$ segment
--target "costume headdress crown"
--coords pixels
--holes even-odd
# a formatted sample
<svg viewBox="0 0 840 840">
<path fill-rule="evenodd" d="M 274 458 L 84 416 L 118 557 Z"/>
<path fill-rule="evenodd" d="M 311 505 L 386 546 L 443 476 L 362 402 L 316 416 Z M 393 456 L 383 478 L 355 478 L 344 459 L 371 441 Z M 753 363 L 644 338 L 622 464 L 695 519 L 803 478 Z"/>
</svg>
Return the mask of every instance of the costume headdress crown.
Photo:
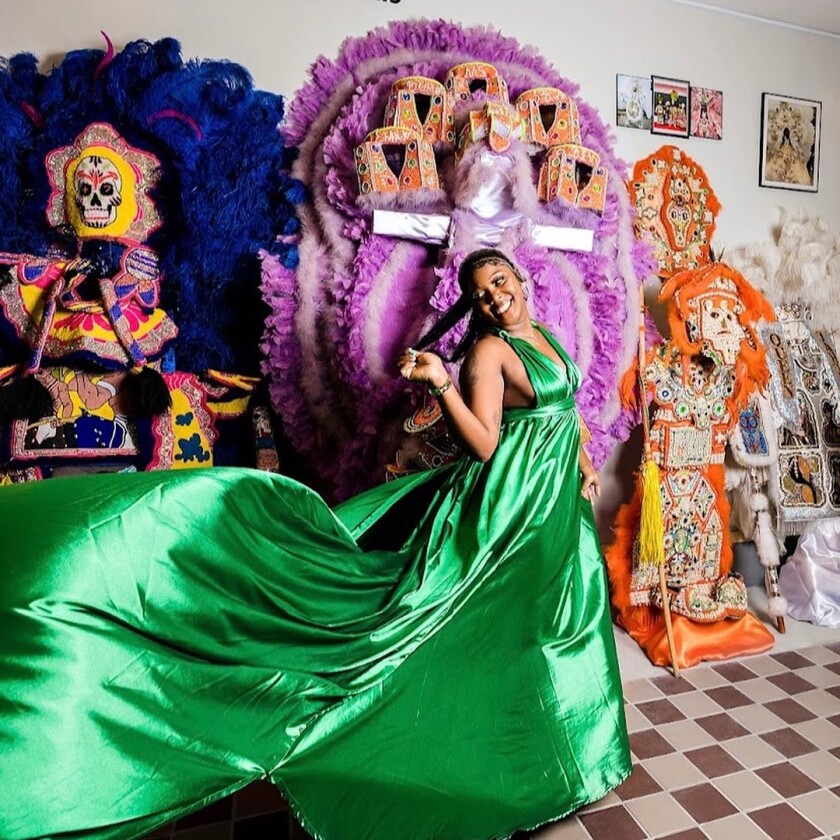
<svg viewBox="0 0 840 840">
<path fill-rule="evenodd" d="M 577 105 L 564 91 L 547 86 L 524 91 L 516 100 L 516 108 L 525 125 L 525 140 L 537 147 L 547 148 L 552 146 L 568 144 L 581 144 L 579 117 Z"/>
<path fill-rule="evenodd" d="M 604 211 L 607 187 L 607 170 L 600 165 L 600 156 L 594 151 L 578 144 L 565 144 L 549 148 L 540 170 L 538 192 L 540 200 L 547 202 L 561 199 L 575 206 L 600 212 Z"/>
<path fill-rule="evenodd" d="M 444 143 L 455 144 L 454 120 L 451 108 L 451 104 L 444 85 L 435 79 L 422 76 L 412 76 L 399 79 L 392 85 L 385 115 L 385 126 L 410 128 L 430 143 Z"/>
<path fill-rule="evenodd" d="M 739 295 L 738 287 L 733 280 L 725 276 L 717 275 L 705 289 L 696 293 L 688 299 L 687 303 L 689 310 L 699 310 L 706 299 L 711 298 L 719 298 L 728 299 L 737 311 L 743 311 L 744 307 Z M 675 299 L 679 300 L 681 295 L 679 291 L 675 293 Z"/>
<path fill-rule="evenodd" d="M 631 199 L 636 208 L 635 228 L 638 237 L 654 246 L 661 278 L 669 277 L 682 270 L 700 267 L 708 264 L 711 258 L 710 243 L 716 224 L 716 216 L 721 207 L 701 166 L 676 146 L 665 146 L 635 164 L 632 178 L 628 183 Z"/>
<path fill-rule="evenodd" d="M 364 196 L 373 193 L 388 193 L 425 188 L 438 190 L 439 186 L 436 164 L 432 144 L 410 128 L 402 127 L 378 128 L 370 132 L 363 143 L 356 147 L 355 156 L 360 195 Z M 402 160 L 393 165 L 387 157 L 392 153 Z"/>
<path fill-rule="evenodd" d="M 445 86 L 450 97 L 451 105 L 454 111 L 460 102 L 467 101 L 474 94 L 480 92 L 484 94 L 487 100 L 495 101 L 507 104 L 509 100 L 507 85 L 505 81 L 494 66 L 484 62 L 474 61 L 460 64 L 450 68 L 446 75 Z"/>
</svg>

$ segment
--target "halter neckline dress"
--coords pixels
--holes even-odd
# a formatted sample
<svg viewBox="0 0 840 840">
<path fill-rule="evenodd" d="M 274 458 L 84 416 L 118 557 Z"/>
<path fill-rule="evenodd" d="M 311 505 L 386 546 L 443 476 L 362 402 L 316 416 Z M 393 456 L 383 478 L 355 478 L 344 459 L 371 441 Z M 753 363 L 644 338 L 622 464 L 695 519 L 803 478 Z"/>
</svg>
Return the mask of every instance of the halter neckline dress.
<svg viewBox="0 0 840 840">
<path fill-rule="evenodd" d="M 0 490 L 0 639 L 0 835 L 7 840 L 40 837 L 112 839 L 138 837 L 263 777 L 278 784 L 310 834 L 327 840 L 485 840 L 546 823 L 601 797 L 627 777 L 631 768 L 603 562 L 590 504 L 581 498 L 578 466 L 579 420 L 573 404 L 581 373 L 550 334 L 562 365 L 504 331 L 498 333 L 522 359 L 536 395 L 536 406 L 504 411 L 498 449 L 486 464 L 465 457 L 445 467 L 384 484 L 331 509 L 313 491 L 287 478 L 243 468 L 80 477 L 17 485 Z"/>
</svg>

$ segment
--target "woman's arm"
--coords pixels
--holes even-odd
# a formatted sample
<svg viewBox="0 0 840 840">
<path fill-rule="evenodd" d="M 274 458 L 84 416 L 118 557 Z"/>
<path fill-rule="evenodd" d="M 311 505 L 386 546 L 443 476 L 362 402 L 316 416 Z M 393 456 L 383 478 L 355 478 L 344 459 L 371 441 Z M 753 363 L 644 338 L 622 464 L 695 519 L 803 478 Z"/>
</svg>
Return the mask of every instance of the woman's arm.
<svg viewBox="0 0 840 840">
<path fill-rule="evenodd" d="M 460 380 L 461 393 L 449 384 L 451 380 L 439 357 L 431 353 L 418 353 L 413 361 L 409 353 L 403 354 L 398 361 L 401 374 L 408 379 L 427 383 L 433 388 L 442 391 L 438 399 L 449 429 L 462 448 L 475 459 L 483 462 L 489 460 L 498 445 L 504 393 L 504 382 L 501 356 L 493 342 L 483 341 L 471 348 L 462 366 Z"/>
</svg>

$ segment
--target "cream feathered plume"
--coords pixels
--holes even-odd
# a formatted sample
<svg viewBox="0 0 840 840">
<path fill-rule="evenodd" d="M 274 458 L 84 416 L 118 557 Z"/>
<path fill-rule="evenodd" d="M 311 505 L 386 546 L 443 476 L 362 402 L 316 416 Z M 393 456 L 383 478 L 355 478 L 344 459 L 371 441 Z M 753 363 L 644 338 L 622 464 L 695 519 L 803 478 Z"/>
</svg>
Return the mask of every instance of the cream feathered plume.
<svg viewBox="0 0 840 840">
<path fill-rule="evenodd" d="M 812 314 L 811 327 L 816 330 L 836 331 L 840 322 L 840 231 L 831 227 L 828 222 L 819 217 L 810 217 L 801 208 L 798 212 L 782 211 L 775 241 L 759 242 L 728 250 L 725 255 L 725 261 L 738 270 L 774 304 L 801 303 L 809 307 Z"/>
</svg>

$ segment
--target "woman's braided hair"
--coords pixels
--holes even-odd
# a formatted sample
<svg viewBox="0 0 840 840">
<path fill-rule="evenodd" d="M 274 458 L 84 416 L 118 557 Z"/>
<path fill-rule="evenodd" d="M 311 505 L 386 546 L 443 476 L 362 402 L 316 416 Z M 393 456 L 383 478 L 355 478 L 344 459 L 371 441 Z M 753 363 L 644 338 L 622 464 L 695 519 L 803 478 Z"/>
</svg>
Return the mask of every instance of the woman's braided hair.
<svg viewBox="0 0 840 840">
<path fill-rule="evenodd" d="M 462 319 L 472 312 L 466 332 L 449 357 L 443 357 L 450 362 L 460 361 L 482 332 L 483 328 L 480 317 L 476 315 L 470 295 L 466 293 L 466 288 L 477 270 L 487 265 L 504 265 L 512 271 L 522 284 L 523 279 L 519 271 L 510 258 L 498 249 L 484 248 L 470 253 L 459 266 L 458 282 L 462 292 L 461 296 L 415 344 L 418 349 L 425 349 L 435 343 L 458 324 Z"/>
</svg>

